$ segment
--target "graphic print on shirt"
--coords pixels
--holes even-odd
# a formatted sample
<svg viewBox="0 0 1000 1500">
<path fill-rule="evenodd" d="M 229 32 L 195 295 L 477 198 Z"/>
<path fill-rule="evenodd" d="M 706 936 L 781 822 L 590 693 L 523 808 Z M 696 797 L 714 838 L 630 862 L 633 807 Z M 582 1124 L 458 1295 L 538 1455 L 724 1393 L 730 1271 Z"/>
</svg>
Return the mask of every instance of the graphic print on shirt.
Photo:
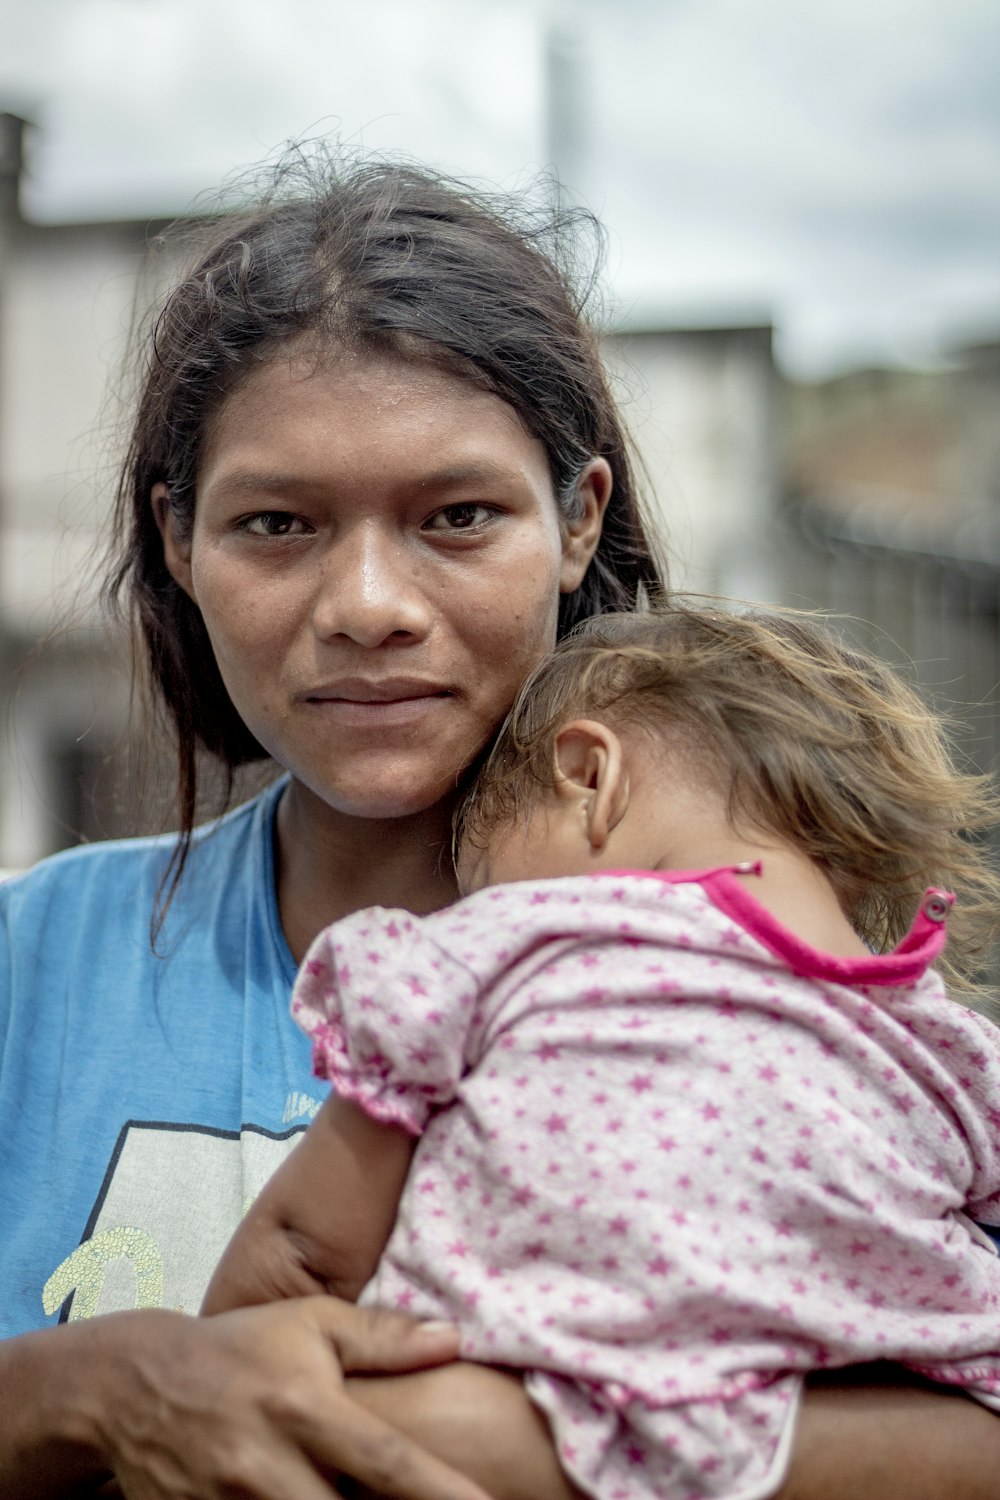
<svg viewBox="0 0 1000 1500">
<path fill-rule="evenodd" d="M 279 1134 L 245 1124 L 240 1132 L 173 1123 L 129 1121 L 123 1126 L 80 1244 L 51 1274 L 41 1294 L 46 1316 L 60 1311 L 59 1322 L 79 1320 L 112 1311 L 160 1307 L 196 1314 L 212 1271 L 243 1213 L 301 1135 L 307 1121 Z"/>
</svg>

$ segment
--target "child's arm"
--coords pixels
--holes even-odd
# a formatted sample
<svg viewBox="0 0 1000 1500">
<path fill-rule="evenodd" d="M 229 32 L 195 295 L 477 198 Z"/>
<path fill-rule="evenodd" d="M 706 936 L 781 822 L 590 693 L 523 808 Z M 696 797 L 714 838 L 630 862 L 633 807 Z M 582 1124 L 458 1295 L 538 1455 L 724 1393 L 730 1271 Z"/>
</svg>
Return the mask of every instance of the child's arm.
<svg viewBox="0 0 1000 1500">
<path fill-rule="evenodd" d="M 809 1378 L 796 1425 L 788 1472 L 772 1500 L 942 1500 L 996 1500 L 1000 1470 L 1000 1418 L 954 1388 L 935 1387 L 886 1363 L 826 1372 Z M 547 1423 L 527 1397 L 521 1380 L 494 1368 L 457 1363 L 413 1374 L 350 1377 L 345 1384 L 351 1398 L 425 1446 L 432 1454 L 470 1477 L 497 1500 L 583 1500 L 559 1466 Z M 350 1493 L 370 1500 L 371 1493 L 356 1485 Z"/>
<path fill-rule="evenodd" d="M 284 1298 L 327 1292 L 353 1302 L 371 1277 L 390 1234 L 416 1139 L 400 1126 L 376 1122 L 355 1103 L 330 1095 L 300 1142 L 262 1190 L 230 1242 L 212 1278 L 201 1309 L 203 1315 Z"/>
</svg>

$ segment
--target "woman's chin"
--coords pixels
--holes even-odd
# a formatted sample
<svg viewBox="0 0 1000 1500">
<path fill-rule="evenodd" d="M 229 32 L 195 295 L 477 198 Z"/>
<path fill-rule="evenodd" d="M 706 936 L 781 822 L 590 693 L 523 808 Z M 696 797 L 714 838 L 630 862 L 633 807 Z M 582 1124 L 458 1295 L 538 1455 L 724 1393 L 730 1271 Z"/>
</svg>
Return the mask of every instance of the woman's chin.
<svg viewBox="0 0 1000 1500">
<path fill-rule="evenodd" d="M 384 778 L 376 775 L 360 778 L 352 785 L 339 778 L 335 786 L 318 777 L 300 778 L 293 773 L 293 784 L 309 795 L 309 801 L 317 800 L 329 813 L 343 817 L 370 822 L 394 822 L 439 813 L 443 824 L 450 826 L 451 813 L 458 794 L 453 774 L 446 781 L 439 778 L 409 778 L 394 776 Z"/>
</svg>

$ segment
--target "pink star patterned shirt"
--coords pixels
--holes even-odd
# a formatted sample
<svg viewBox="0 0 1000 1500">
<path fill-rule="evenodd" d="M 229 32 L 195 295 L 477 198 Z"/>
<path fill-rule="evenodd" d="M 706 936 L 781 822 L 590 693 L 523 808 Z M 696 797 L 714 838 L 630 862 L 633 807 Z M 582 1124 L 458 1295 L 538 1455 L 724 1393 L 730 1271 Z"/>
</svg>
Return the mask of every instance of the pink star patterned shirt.
<svg viewBox="0 0 1000 1500">
<path fill-rule="evenodd" d="M 389 1245 L 362 1300 L 461 1322 L 465 1357 L 525 1370 L 528 1393 L 548 1416 L 564 1469 L 582 1489 L 601 1500 L 764 1498 L 782 1482 L 805 1373 L 885 1357 L 1000 1406 L 1000 1258 L 972 1219 L 1000 1225 L 1000 1032 L 949 998 L 928 965 L 942 946 L 949 898 L 930 891 L 912 930 L 893 954 L 848 960 L 802 944 L 754 900 L 746 868 L 699 873 L 620 873 L 491 887 L 429 918 L 371 909 L 329 928 L 312 947 L 293 996 L 293 1014 L 313 1038 L 317 1071 L 373 1115 L 420 1136 Z"/>
</svg>

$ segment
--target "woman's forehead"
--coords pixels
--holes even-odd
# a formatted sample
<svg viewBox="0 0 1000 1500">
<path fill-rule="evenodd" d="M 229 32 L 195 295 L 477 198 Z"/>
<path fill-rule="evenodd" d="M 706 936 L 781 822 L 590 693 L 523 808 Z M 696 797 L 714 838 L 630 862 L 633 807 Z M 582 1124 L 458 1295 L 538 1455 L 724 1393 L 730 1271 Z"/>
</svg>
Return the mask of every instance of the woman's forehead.
<svg viewBox="0 0 1000 1500">
<path fill-rule="evenodd" d="M 499 481 L 512 472 L 549 475 L 544 446 L 527 432 L 514 409 L 500 398 L 440 364 L 378 353 L 347 351 L 318 358 L 312 350 L 283 351 L 247 375 L 224 401 L 207 431 L 199 475 L 244 488 L 259 473 L 294 476 L 327 473 L 331 464 L 399 467 L 425 474 L 427 484 L 449 487 Z"/>
</svg>

